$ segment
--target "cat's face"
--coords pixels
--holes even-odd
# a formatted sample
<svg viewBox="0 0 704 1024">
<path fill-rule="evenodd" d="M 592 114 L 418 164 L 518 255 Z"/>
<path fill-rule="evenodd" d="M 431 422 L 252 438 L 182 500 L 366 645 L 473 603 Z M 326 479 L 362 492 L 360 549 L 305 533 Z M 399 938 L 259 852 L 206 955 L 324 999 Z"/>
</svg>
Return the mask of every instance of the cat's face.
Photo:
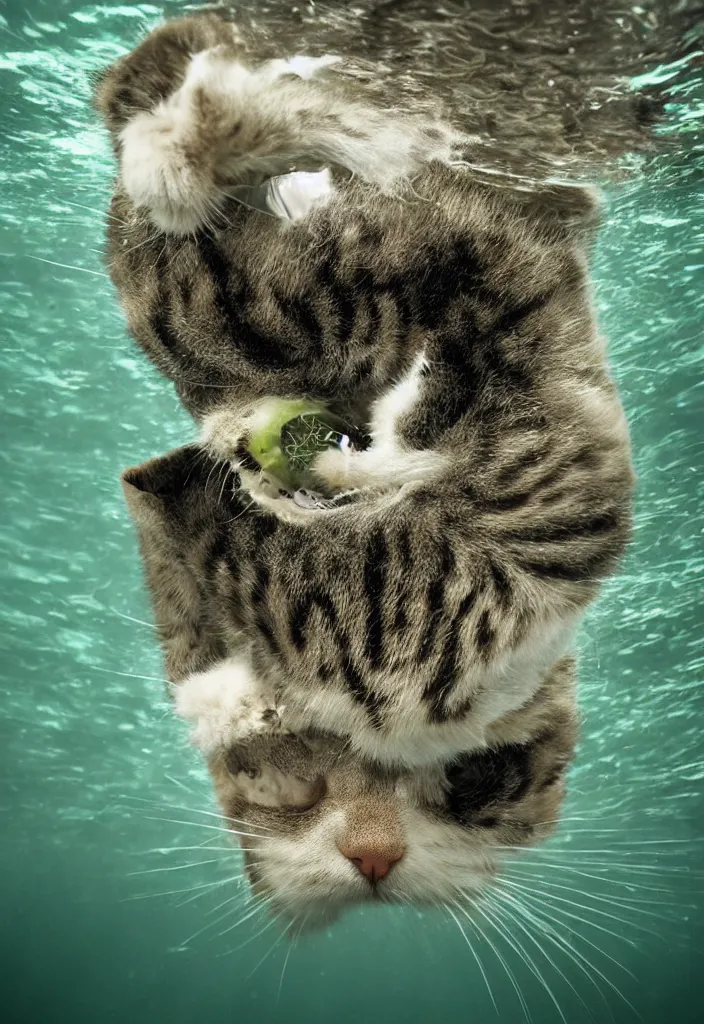
<svg viewBox="0 0 704 1024">
<path fill-rule="evenodd" d="M 509 743 L 493 750 L 459 756 L 451 762 L 412 771 L 390 771 L 352 756 L 339 741 L 325 737 L 303 739 L 284 737 L 211 757 L 209 766 L 223 814 L 244 849 L 248 877 L 256 895 L 269 905 L 269 911 L 308 928 L 328 922 L 349 906 L 368 902 L 438 904 L 468 901 L 498 873 L 502 849 L 539 842 L 553 830 L 564 793 L 564 771 L 571 758 L 575 726 L 571 712 L 554 716 L 552 727 L 523 743 Z"/>
</svg>

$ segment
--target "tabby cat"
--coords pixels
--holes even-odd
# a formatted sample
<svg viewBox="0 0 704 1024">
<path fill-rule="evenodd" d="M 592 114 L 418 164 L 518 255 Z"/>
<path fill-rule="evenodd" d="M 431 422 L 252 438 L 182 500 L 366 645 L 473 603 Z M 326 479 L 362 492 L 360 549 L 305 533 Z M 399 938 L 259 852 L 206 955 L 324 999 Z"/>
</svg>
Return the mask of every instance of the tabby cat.
<svg viewBox="0 0 704 1024">
<path fill-rule="evenodd" d="M 577 734 L 571 650 L 583 611 L 618 562 L 629 536 L 633 479 L 626 424 L 595 322 L 587 273 L 599 210 L 587 188 L 535 182 L 566 168 L 574 179 L 621 151 L 649 148 L 657 99 L 618 87 L 618 79 L 650 45 L 649 31 L 668 41 L 670 5 L 651 2 L 613 20 L 611 4 L 447 3 L 440 9 L 419 0 L 360 2 L 325 8 L 271 4 L 268 13 L 203 15 L 164 24 L 100 78 L 95 98 L 113 139 L 119 167 L 111 208 L 107 259 L 134 337 L 174 386 L 201 428 L 201 441 L 124 473 L 123 484 L 138 531 L 176 705 L 207 760 L 225 817 L 240 838 L 254 890 L 284 917 L 317 924 L 359 900 L 471 901 L 498 869 L 503 850 L 540 841 L 556 824 Z M 338 495 L 330 508 L 302 508 L 260 476 L 245 453 L 249 436 L 267 419 L 274 399 L 305 397 L 325 404 L 371 438 L 365 450 L 327 451 L 313 465 L 322 490 Z M 612 40 L 611 71 L 598 27 L 601 16 Z"/>
<path fill-rule="evenodd" d="M 121 169 L 111 208 L 108 261 L 134 337 L 176 386 L 186 406 L 201 424 L 204 453 L 238 469 L 251 499 L 205 556 L 206 582 L 227 604 L 228 626 L 247 640 L 232 648 L 226 641 L 179 686 L 177 703 L 206 753 L 279 727 L 276 707 L 285 707 L 285 726 L 297 734 L 313 729 L 345 738 L 359 757 L 411 769 L 488 745 L 493 723 L 530 702 L 572 645 L 583 611 L 621 556 L 629 534 L 632 476 L 626 423 L 595 323 L 589 290 L 588 258 L 596 217 L 592 194 L 570 186 L 513 192 L 481 182 L 465 167 L 473 139 L 436 104 L 418 102 L 409 110 L 385 107 L 361 65 L 324 55 L 258 62 L 238 28 L 218 17 L 205 16 L 166 23 L 106 73 L 96 99 L 113 135 Z M 330 511 L 305 510 L 263 491 L 239 453 L 274 397 L 319 399 L 364 427 L 372 440 L 366 451 L 327 451 L 313 465 L 322 484 L 345 498 Z M 296 221 L 270 216 L 236 199 L 237 189 L 261 187 L 271 176 L 330 168 L 331 188 Z M 203 612 L 200 598 L 187 611 L 197 632 Z"/>
</svg>

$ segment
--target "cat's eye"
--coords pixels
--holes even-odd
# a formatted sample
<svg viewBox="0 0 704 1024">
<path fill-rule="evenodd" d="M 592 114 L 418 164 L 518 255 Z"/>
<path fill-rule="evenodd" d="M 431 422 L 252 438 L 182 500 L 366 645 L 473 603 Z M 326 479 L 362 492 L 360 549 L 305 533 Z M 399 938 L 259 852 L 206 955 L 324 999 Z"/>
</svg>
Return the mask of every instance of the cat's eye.
<svg viewBox="0 0 704 1024">
<path fill-rule="evenodd" d="M 300 813 L 303 813 L 310 810 L 315 806 L 323 799 L 327 792 L 327 785 L 323 777 L 320 777 L 315 780 L 304 784 L 301 780 L 297 780 L 300 786 L 299 791 L 300 795 L 294 803 L 283 805 L 289 810 Z"/>
</svg>

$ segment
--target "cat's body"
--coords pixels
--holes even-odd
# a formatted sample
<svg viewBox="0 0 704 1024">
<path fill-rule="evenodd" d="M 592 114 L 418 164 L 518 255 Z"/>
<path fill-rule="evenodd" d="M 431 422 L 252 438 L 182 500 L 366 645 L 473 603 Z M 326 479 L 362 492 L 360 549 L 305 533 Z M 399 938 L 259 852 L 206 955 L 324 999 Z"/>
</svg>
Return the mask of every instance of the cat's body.
<svg viewBox="0 0 704 1024">
<path fill-rule="evenodd" d="M 249 477 L 256 504 L 242 510 L 210 560 L 209 586 L 218 586 L 230 629 L 250 645 L 241 673 L 259 681 L 261 707 L 269 707 L 272 688 L 292 730 L 316 728 L 345 737 L 365 757 L 411 766 L 483 746 L 491 723 L 530 700 L 553 665 L 570 651 L 582 610 L 617 563 L 628 535 L 632 478 L 626 425 L 592 313 L 587 264 L 595 217 L 592 195 L 568 187 L 516 195 L 484 185 L 437 150 L 461 137 L 451 125 L 418 114 L 399 121 L 415 141 L 400 156 L 410 162 L 385 183 L 377 180 L 382 162 L 363 153 L 396 144 L 395 113 L 371 106 L 365 138 L 359 112 L 364 86 L 332 80 L 336 63 L 324 62 L 300 78 L 285 64 L 249 69 L 237 62 L 237 41 L 229 24 L 196 19 L 163 27 L 102 82 L 101 105 L 118 134 L 122 176 L 111 209 L 109 263 L 135 336 L 202 422 L 209 452 L 233 461 L 269 398 L 309 396 L 360 416 L 373 439 L 366 452 L 323 454 L 314 467 L 327 486 L 357 491 L 354 502 L 318 513 L 260 495 Z M 319 140 L 311 150 L 336 152 L 357 174 L 352 181 L 337 172 L 334 192 L 295 225 L 225 200 L 210 227 L 199 219 L 210 201 L 188 203 L 184 184 L 196 170 L 219 188 L 258 180 L 294 151 L 304 155 L 310 133 Z M 200 718 L 198 688 L 206 686 L 205 708 L 213 708 L 212 688 L 198 676 L 183 703 L 189 717 Z M 330 89 L 336 116 L 319 124 Z M 244 138 L 264 162 L 257 170 L 241 144 Z M 171 93 L 162 78 L 171 69 Z"/>
</svg>

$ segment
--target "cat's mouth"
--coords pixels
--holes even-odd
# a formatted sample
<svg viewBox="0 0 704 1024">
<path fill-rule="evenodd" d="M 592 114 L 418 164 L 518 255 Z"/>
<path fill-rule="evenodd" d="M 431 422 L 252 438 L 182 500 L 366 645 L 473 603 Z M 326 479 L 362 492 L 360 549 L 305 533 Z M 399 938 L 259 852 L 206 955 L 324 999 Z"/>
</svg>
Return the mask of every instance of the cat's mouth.
<svg viewBox="0 0 704 1024">
<path fill-rule="evenodd" d="M 331 890 L 325 898 L 317 897 L 310 899 L 305 910 L 316 918 L 324 917 L 327 924 L 331 914 L 334 920 L 345 911 L 364 905 L 396 905 L 404 902 L 393 892 L 393 888 L 386 880 L 366 880 L 365 889 L 361 891 L 347 892 Z M 260 867 L 252 861 L 251 852 L 245 851 L 245 868 L 253 895 L 258 899 L 268 904 L 272 914 L 295 915 L 295 906 L 266 879 Z"/>
</svg>

